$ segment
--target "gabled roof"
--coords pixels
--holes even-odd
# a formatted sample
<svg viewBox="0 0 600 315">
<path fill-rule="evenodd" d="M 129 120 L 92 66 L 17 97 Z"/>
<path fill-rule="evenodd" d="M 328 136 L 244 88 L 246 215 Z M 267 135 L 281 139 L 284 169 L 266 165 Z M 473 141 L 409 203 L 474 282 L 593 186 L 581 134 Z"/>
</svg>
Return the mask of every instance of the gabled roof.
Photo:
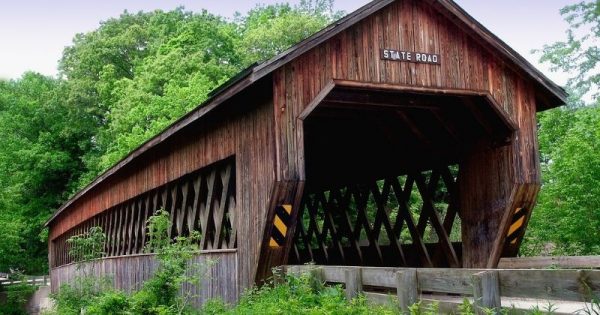
<svg viewBox="0 0 600 315">
<path fill-rule="evenodd" d="M 375 0 L 342 18 L 269 60 L 260 64 L 255 64 L 244 70 L 209 94 L 209 98 L 190 112 L 172 124 L 159 134 L 144 143 L 129 154 L 97 178 L 60 207 L 45 225 L 49 224 L 67 208 L 82 196 L 112 175 L 150 149 L 161 143 L 185 127 L 199 119 L 227 100 L 284 65 L 352 26 L 396 0 Z M 493 51 L 514 65 L 514 67 L 521 71 L 540 87 L 546 96 L 544 98 L 546 103 L 540 109 L 542 110 L 559 106 L 566 103 L 567 93 L 538 70 L 525 59 L 467 13 L 452 0 L 420 0 L 429 2 L 444 15 L 452 20 L 476 39 L 482 41 Z"/>
</svg>

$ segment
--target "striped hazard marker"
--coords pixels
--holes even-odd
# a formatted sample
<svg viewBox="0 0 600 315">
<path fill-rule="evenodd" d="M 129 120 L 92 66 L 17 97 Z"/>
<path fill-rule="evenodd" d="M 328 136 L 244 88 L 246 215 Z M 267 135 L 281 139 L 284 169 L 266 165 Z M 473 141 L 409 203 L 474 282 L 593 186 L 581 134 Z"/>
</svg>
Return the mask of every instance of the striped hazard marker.
<svg viewBox="0 0 600 315">
<path fill-rule="evenodd" d="M 269 246 L 272 247 L 282 247 L 285 243 L 285 239 L 291 219 L 292 205 L 287 204 L 277 206 L 275 213 L 271 238 L 270 237 Z"/>
</svg>

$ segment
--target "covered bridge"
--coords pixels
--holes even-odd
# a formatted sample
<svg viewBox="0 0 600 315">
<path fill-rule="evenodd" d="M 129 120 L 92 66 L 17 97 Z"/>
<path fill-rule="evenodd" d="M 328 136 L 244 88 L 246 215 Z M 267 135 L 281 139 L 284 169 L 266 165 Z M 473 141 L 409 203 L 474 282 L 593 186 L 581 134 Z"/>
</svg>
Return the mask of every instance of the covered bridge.
<svg viewBox="0 0 600 315">
<path fill-rule="evenodd" d="M 164 207 L 171 215 L 173 237 L 198 230 L 202 235 L 198 260 L 217 259 L 200 300 L 217 295 L 234 302 L 243 290 L 268 276 L 272 266 L 313 261 L 319 264 L 384 266 L 495 267 L 501 257 L 516 256 L 540 187 L 540 169 L 536 130 L 536 112 L 565 104 L 566 93 L 450 0 L 375 0 L 265 63 L 248 68 L 212 94 L 210 99 L 135 150 L 63 205 L 47 223 L 50 229 L 49 258 L 54 291 L 75 273 L 66 240 L 99 224 L 107 234 L 106 253 L 97 272 L 114 275 L 116 287 L 127 289 L 138 287 L 154 267 L 154 257 L 142 253 L 147 237 L 144 221 L 155 211 Z"/>
</svg>

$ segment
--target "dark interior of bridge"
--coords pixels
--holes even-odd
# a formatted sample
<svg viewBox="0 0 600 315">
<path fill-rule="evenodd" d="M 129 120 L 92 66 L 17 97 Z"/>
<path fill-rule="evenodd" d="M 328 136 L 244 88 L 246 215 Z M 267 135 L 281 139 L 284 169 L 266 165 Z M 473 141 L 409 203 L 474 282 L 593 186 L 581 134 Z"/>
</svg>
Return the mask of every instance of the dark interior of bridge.
<svg viewBox="0 0 600 315">
<path fill-rule="evenodd" d="M 319 264 L 391 266 L 460 266 L 460 222 L 456 186 L 461 158 L 471 150 L 478 141 L 485 139 L 492 145 L 499 146 L 510 143 L 514 128 L 486 95 L 445 93 L 441 91 L 434 92 L 377 90 L 352 87 L 335 87 L 304 120 L 306 187 L 294 241 L 289 257 L 290 263 L 303 263 L 312 261 Z"/>
</svg>

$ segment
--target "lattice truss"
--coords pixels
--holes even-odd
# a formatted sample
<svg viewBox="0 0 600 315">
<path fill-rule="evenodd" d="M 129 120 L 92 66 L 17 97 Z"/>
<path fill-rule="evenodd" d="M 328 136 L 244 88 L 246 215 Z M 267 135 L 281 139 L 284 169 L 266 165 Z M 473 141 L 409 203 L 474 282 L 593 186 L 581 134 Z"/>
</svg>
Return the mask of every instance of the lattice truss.
<svg viewBox="0 0 600 315">
<path fill-rule="evenodd" d="M 143 252 L 148 239 L 146 222 L 150 216 L 161 208 L 170 213 L 171 227 L 169 234 L 172 238 L 190 235 L 190 231 L 200 231 L 200 249 L 206 250 L 235 248 L 237 246 L 236 223 L 235 162 L 233 157 L 187 175 L 109 209 L 77 226 L 53 241 L 52 267 L 60 266 L 78 260 L 78 257 L 73 257 L 69 253 L 71 245 L 66 241 L 73 236 L 86 234 L 92 226 L 101 226 L 107 237 L 104 246 L 104 257 L 139 254 Z"/>
<path fill-rule="evenodd" d="M 457 215 L 457 208 L 456 165 L 427 171 L 373 181 L 367 184 L 353 184 L 337 188 L 318 191 L 310 191 L 305 194 L 295 233 L 290 259 L 291 263 L 299 263 L 314 262 L 318 264 L 360 265 L 383 266 L 439 266 L 460 267 L 460 220 Z"/>
</svg>

